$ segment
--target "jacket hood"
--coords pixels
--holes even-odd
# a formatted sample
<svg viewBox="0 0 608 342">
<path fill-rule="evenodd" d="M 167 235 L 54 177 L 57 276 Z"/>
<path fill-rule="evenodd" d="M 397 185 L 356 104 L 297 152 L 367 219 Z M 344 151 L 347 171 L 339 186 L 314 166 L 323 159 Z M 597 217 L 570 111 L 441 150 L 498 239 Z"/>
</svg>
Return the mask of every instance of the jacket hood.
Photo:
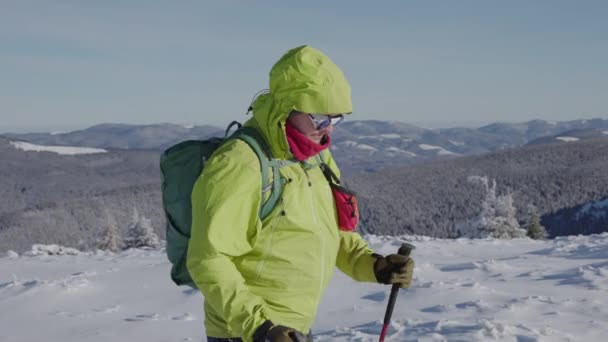
<svg viewBox="0 0 608 342">
<path fill-rule="evenodd" d="M 253 117 L 245 125 L 257 128 L 267 141 L 275 158 L 288 159 L 292 158 L 285 134 L 285 122 L 290 112 L 295 110 L 307 113 L 326 114 L 348 114 L 352 113 L 351 89 L 349 84 L 341 70 L 323 52 L 308 46 L 302 46 L 290 50 L 277 61 L 270 71 L 269 92 L 258 97 L 253 104 Z"/>
</svg>

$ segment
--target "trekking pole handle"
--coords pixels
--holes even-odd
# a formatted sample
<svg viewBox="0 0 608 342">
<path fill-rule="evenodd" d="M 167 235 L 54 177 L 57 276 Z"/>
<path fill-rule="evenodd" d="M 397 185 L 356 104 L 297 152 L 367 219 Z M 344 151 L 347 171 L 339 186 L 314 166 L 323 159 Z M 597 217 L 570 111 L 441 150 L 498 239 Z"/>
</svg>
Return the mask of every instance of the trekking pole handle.
<svg viewBox="0 0 608 342">
<path fill-rule="evenodd" d="M 387 307 L 383 323 L 383 326 L 379 342 L 383 342 L 387 331 L 388 326 L 390 322 L 393 311 L 398 293 L 400 288 L 400 284 L 393 284 L 391 290 Z M 415 246 L 411 244 L 407 243 L 402 243 L 402 244 L 398 251 L 398 254 L 403 255 L 408 257 L 415 248 Z"/>
</svg>

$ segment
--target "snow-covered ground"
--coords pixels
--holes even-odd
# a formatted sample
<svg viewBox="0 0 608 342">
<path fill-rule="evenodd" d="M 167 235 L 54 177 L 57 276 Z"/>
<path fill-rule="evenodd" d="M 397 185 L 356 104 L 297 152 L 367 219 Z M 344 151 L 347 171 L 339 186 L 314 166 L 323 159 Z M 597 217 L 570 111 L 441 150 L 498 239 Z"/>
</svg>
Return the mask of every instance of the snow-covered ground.
<svg viewBox="0 0 608 342">
<path fill-rule="evenodd" d="M 386 341 L 604 341 L 608 332 L 608 232 L 600 235 L 566 237 L 545 241 L 523 239 L 507 240 L 445 240 L 411 237 L 407 239 L 418 247 L 413 254 L 417 262 L 413 286 L 399 295 Z M 197 291 L 173 286 L 168 275 L 169 265 L 162 251 L 146 250 L 130 250 L 117 255 L 104 253 L 54 256 L 45 255 L 39 246 L 34 254 L 19 256 L 11 252 L 0 258 L 0 341 L 114 341 L 204 341 L 202 297 Z M 353 282 L 337 271 L 323 300 L 313 330 L 316 341 L 377 341 L 390 288 L 384 285 Z M 368 236 L 371 246 L 380 253 L 394 253 L 405 238 Z"/>
<path fill-rule="evenodd" d="M 81 147 L 63 146 L 49 146 L 32 144 L 27 142 L 18 141 L 14 142 L 12 141 L 9 143 L 16 148 L 24 151 L 47 152 L 53 152 L 58 154 L 67 155 L 88 154 L 101 153 L 105 153 L 108 151 L 104 149 L 94 148 Z"/>
<path fill-rule="evenodd" d="M 570 142 L 579 141 L 580 139 L 576 137 L 560 136 L 559 136 L 554 139 L 566 142 Z"/>
<path fill-rule="evenodd" d="M 418 144 L 419 148 L 423 150 L 436 150 L 438 155 L 456 155 L 458 154 L 443 148 L 443 147 L 426 144 Z"/>
</svg>

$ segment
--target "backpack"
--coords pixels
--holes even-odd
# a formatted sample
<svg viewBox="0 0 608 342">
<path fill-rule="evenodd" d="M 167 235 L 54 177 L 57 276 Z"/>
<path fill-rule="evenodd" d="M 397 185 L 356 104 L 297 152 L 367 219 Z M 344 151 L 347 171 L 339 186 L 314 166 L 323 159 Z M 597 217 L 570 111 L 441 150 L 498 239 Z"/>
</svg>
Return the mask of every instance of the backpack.
<svg viewBox="0 0 608 342">
<path fill-rule="evenodd" d="M 160 163 L 162 186 L 162 201 L 166 219 L 166 251 L 168 258 L 172 265 L 170 274 L 173 281 L 178 285 L 186 285 L 197 288 L 187 269 L 186 262 L 192 219 L 191 194 L 195 182 L 201 174 L 206 162 L 221 145 L 230 139 L 240 139 L 249 145 L 256 154 L 260 162 L 262 185 L 261 197 L 265 198 L 259 212 L 260 219 L 265 219 L 275 206 L 281 195 L 283 183 L 279 174 L 279 169 L 292 162 L 272 158 L 272 154 L 265 140 L 254 128 L 244 127 L 234 120 L 227 128 L 224 138 L 214 137 L 204 140 L 190 140 L 181 142 L 165 150 L 160 157 Z M 239 127 L 232 135 L 228 134 L 235 124 Z M 269 177 L 269 168 L 272 168 L 272 178 Z"/>
</svg>

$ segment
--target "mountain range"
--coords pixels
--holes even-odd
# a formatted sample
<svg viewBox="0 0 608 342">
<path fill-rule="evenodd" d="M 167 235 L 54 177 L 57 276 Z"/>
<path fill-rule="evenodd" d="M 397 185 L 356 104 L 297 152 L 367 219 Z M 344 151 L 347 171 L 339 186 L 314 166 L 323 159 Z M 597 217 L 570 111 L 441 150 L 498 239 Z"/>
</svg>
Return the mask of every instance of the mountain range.
<svg viewBox="0 0 608 342">
<path fill-rule="evenodd" d="M 333 152 L 345 176 L 345 183 L 360 194 L 362 229 L 368 233 L 385 234 L 413 233 L 441 237 L 458 237 L 457 224 L 464 224 L 478 213 L 483 195 L 480 189 L 466 183 L 467 176 L 485 176 L 496 180 L 499 193 L 512 193 L 521 223 L 526 221 L 525 207 L 529 204 L 535 205 L 551 236 L 608 231 L 608 222 L 604 202 L 608 196 L 608 120 L 595 119 L 554 123 L 535 121 L 519 124 L 494 124 L 475 129 L 463 128 L 432 130 L 396 122 L 366 121 L 346 122 L 334 131 Z M 54 134 L 9 135 L 0 138 L 0 199 L 0 252 L 7 249 L 26 250 L 34 243 L 59 243 L 84 249 L 91 248 L 106 222 L 113 219 L 124 233 L 135 210 L 151 220 L 158 234 L 163 236 L 164 218 L 160 201 L 160 175 L 158 163 L 161 149 L 183 139 L 223 135 L 223 130 L 211 126 L 187 127 L 172 125 L 133 126 L 108 124 L 70 133 Z M 48 145 L 74 145 L 94 147 L 99 150 L 84 150 L 87 154 L 62 154 Z M 30 144 L 16 142 L 27 138 Z"/>
<path fill-rule="evenodd" d="M 371 171 L 437 159 L 453 158 L 458 156 L 479 154 L 523 146 L 529 143 L 547 143 L 561 136 L 566 143 L 570 134 L 581 139 L 608 133 L 608 119 L 577 120 L 556 122 L 537 120 L 520 123 L 495 123 L 477 128 L 459 128 L 429 129 L 399 122 L 391 122 L 370 120 L 366 121 L 346 121 L 335 128 L 332 138 L 332 150 L 343 171 L 347 174 L 354 174 L 363 171 Z M 224 136 L 225 129 L 212 126 L 183 126 L 170 124 L 144 125 L 102 124 L 82 130 L 63 133 L 51 133 L 3 134 L 8 138 L 22 140 L 36 144 L 77 146 L 101 148 L 140 149 L 163 150 L 183 140 L 207 138 L 213 136 Z"/>
</svg>

